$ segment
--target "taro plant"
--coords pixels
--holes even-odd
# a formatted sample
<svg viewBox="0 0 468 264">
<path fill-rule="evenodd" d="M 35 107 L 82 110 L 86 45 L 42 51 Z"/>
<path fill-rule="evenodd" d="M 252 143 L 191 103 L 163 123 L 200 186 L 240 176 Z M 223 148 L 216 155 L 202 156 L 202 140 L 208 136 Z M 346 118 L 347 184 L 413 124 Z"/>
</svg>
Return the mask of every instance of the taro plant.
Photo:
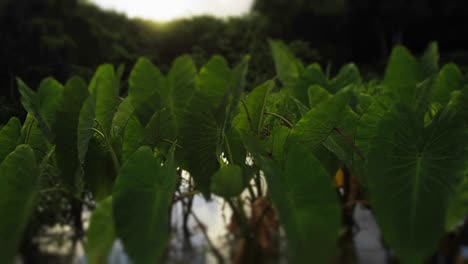
<svg viewBox="0 0 468 264">
<path fill-rule="evenodd" d="M 291 53 L 282 42 L 270 41 L 277 77 L 253 88 L 248 94 L 244 92 L 249 56 L 232 68 L 221 56 L 215 56 L 199 70 L 188 55 L 177 58 L 168 72 L 163 74 L 149 59 L 140 58 L 131 70 L 128 79 L 128 92 L 121 91 L 124 68 L 107 65 L 100 66 L 89 83 L 74 76 L 63 85 L 51 78 L 45 79 L 35 92 L 18 78 L 22 103 L 28 114 L 23 123 L 14 117 L 0 129 L 0 213 L 0 263 L 11 263 L 25 243 L 38 235 L 38 220 L 45 210 L 62 210 L 68 217 L 63 221 L 73 226 L 73 241 L 84 243 L 88 263 L 105 263 L 115 240 L 120 239 L 129 258 L 135 263 L 162 263 L 168 259 L 172 233 L 171 208 L 178 203 L 182 203 L 184 236 L 190 236 L 188 221 L 192 218 L 201 225 L 192 206 L 195 195 L 209 199 L 221 197 L 233 213 L 229 229 L 234 240 L 232 257 L 222 255 L 213 242 L 208 243 L 218 262 L 256 263 L 274 261 L 282 254 L 292 263 L 344 263 L 353 259 L 345 259 L 355 224 L 352 215 L 354 207 L 360 203 L 370 207 L 382 232 L 385 244 L 402 263 L 423 263 L 440 250 L 441 241 L 451 242 L 447 233 L 460 234 L 459 224 L 466 226 L 467 199 L 468 97 L 465 78 L 456 65 L 448 63 L 439 69 L 437 45 L 432 43 L 419 60 L 403 47 L 394 47 L 383 80 L 364 80 L 355 64 L 344 65 L 334 77 L 318 64 L 305 65 Z M 85 228 L 81 215 L 84 210 L 92 211 L 89 228 Z M 60 198 L 60 209 L 45 202 Z M 281 250 L 282 239 L 287 241 L 286 251 Z"/>
</svg>

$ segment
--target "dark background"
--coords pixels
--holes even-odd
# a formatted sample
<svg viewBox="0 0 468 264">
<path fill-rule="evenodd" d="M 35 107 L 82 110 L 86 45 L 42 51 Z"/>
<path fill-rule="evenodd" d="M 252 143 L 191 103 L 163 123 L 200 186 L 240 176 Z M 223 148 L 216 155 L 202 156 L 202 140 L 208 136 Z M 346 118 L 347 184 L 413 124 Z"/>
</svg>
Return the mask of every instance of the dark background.
<svg viewBox="0 0 468 264">
<path fill-rule="evenodd" d="M 381 74 L 391 48 L 397 44 L 403 44 L 416 54 L 422 52 L 430 41 L 438 41 L 440 49 L 442 62 L 455 61 L 463 66 L 468 64 L 468 0 L 256 0 L 250 14 L 242 17 L 223 19 L 206 16 L 176 20 L 165 24 L 137 19 L 128 19 L 125 15 L 109 11 L 104 11 L 86 1 L 74 0 L 0 0 L 0 124 L 5 122 L 10 115 L 22 115 L 19 105 L 15 77 L 20 77 L 34 89 L 44 77 L 53 76 L 62 82 L 74 74 L 89 79 L 97 65 L 104 63 L 125 64 L 128 72 L 138 57 L 146 56 L 165 72 L 173 59 L 182 54 L 191 54 L 198 65 L 202 65 L 212 54 L 222 54 L 232 63 L 236 63 L 244 54 L 252 54 L 252 63 L 248 78 L 250 87 L 275 75 L 267 42 L 268 38 L 283 39 L 297 55 L 306 62 L 320 62 L 323 66 L 331 65 L 332 71 L 337 71 L 344 62 L 356 62 L 365 76 L 374 77 Z"/>
</svg>

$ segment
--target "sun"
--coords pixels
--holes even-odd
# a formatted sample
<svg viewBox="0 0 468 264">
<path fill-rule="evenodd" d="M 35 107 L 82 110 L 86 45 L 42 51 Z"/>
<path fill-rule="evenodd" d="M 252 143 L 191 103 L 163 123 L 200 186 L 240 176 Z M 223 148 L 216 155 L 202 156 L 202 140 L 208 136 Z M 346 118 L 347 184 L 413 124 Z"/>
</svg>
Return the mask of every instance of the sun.
<svg viewBox="0 0 468 264">
<path fill-rule="evenodd" d="M 241 15 L 247 13 L 250 9 L 253 0 L 94 0 L 95 3 L 105 9 L 110 9 L 125 13 L 130 17 L 139 17 L 163 22 L 178 18 L 187 17 L 198 15 L 208 14 L 220 17 L 233 16 Z"/>
</svg>

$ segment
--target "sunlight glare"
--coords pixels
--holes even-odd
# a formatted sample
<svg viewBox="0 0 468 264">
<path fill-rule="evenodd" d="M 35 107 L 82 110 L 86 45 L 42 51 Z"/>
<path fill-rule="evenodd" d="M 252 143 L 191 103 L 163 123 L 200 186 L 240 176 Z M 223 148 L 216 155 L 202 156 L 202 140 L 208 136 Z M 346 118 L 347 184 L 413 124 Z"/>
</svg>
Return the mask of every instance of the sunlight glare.
<svg viewBox="0 0 468 264">
<path fill-rule="evenodd" d="M 138 17 L 160 21 L 168 21 L 177 18 L 188 17 L 198 15 L 210 14 L 218 17 L 235 16 L 241 15 L 248 12 L 252 4 L 252 0 L 94 0 L 95 3 L 105 9 L 111 9 L 117 11 L 126 13 L 130 17 Z"/>
</svg>

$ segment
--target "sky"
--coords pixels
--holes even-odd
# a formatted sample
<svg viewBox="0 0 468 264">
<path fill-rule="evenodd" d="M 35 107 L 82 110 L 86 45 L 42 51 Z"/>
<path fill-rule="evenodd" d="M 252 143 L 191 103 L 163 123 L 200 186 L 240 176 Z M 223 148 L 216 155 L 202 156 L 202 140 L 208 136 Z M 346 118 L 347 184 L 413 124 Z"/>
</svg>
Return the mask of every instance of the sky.
<svg viewBox="0 0 468 264">
<path fill-rule="evenodd" d="M 130 17 L 137 17 L 159 21 L 168 21 L 175 18 L 189 17 L 194 15 L 211 14 L 219 17 L 236 16 L 244 14 L 248 12 L 252 4 L 253 0 L 94 0 L 95 3 L 105 9 L 109 9 L 125 13 Z"/>
</svg>

